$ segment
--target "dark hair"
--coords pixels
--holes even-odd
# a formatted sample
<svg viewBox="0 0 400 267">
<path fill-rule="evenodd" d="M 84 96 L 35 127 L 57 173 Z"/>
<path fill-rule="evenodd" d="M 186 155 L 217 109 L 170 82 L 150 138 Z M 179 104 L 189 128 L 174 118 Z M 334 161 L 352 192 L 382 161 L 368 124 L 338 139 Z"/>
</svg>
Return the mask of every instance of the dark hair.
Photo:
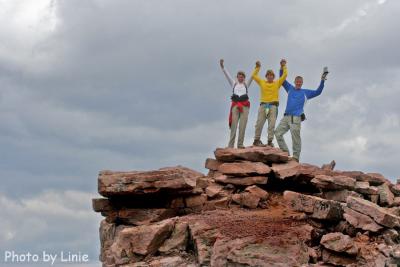
<svg viewBox="0 0 400 267">
<path fill-rule="evenodd" d="M 296 75 L 295 80 L 298 79 L 302 79 L 303 81 L 303 77 L 301 76 L 297 76 Z"/>
<path fill-rule="evenodd" d="M 237 73 L 237 77 L 239 75 L 245 76 L 243 77 L 246 77 L 245 72 L 242 71 L 238 71 Z"/>
</svg>

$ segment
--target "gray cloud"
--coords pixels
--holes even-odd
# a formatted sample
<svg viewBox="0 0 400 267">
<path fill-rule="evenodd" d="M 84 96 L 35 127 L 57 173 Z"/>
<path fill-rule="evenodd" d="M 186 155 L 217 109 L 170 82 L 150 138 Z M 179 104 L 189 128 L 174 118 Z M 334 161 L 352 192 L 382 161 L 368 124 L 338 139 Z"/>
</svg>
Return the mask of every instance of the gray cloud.
<svg viewBox="0 0 400 267">
<path fill-rule="evenodd" d="M 0 192 L 4 200 L 22 210 L 26 208 L 20 199 L 42 198 L 45 190 L 54 190 L 62 195 L 65 190 L 96 192 L 96 173 L 102 169 L 151 169 L 163 166 L 181 164 L 203 171 L 204 160 L 218 146 L 225 146 L 228 138 L 227 120 L 230 90 L 218 66 L 219 57 L 225 58 L 227 67 L 233 73 L 242 68 L 249 75 L 256 60 L 261 59 L 264 68 L 278 69 L 280 57 L 288 58 L 289 82 L 298 74 L 305 77 L 305 87 L 317 88 L 323 65 L 329 66 L 331 72 L 322 95 L 308 103 L 306 110 L 309 119 L 303 126 L 303 161 L 319 164 L 335 159 L 339 168 L 378 171 L 393 179 L 399 175 L 396 165 L 400 154 L 398 97 L 400 90 L 399 37 L 395 34 L 399 20 L 396 13 L 400 6 L 397 1 L 370 0 L 324 2 L 315 0 L 311 1 L 216 1 L 207 4 L 202 1 L 166 1 L 38 0 L 34 5 L 26 1 L 1 1 L 0 36 L 4 41 L 0 49 L 0 144 L 2 148 L 0 175 L 4 177 Z M 42 242 L 51 245 L 61 238 L 54 227 L 50 232 L 31 235 L 22 242 L 2 241 L 8 246 L 32 248 L 39 238 L 48 237 Z M 252 106 L 245 143 L 252 143 L 259 90 L 254 83 L 250 89 Z M 64 227 L 71 232 L 71 241 L 84 250 L 93 251 L 93 246 L 82 242 L 79 233 L 84 229 Z M 68 214 L 60 215 L 42 214 L 56 223 L 67 218 L 71 223 L 83 221 Z M 40 230 L 49 227 L 34 213 L 28 213 L 30 222 Z M 87 218 L 92 224 L 93 242 L 97 244 L 97 222 Z M 286 93 L 281 91 L 280 117 L 286 102 Z M 15 213 L 8 226 L 21 219 L 22 213 Z M 91 209 L 82 202 L 75 208 Z M 62 205 L 48 209 L 62 209 Z"/>
<path fill-rule="evenodd" d="M 6 263 L 5 251 L 14 251 L 18 254 L 28 253 L 40 255 L 43 251 L 54 254 L 67 253 L 80 253 L 89 255 L 90 262 L 94 263 L 98 261 L 98 253 L 99 247 L 98 242 L 94 242 L 97 238 L 97 233 L 93 230 L 95 225 L 99 223 L 100 216 L 93 213 L 90 209 L 90 199 L 96 195 L 77 191 L 51 191 L 49 190 L 32 197 L 14 200 L 0 193 L 0 207 L 2 211 L 2 216 L 0 220 L 0 243 L 1 251 L 0 262 Z"/>
</svg>

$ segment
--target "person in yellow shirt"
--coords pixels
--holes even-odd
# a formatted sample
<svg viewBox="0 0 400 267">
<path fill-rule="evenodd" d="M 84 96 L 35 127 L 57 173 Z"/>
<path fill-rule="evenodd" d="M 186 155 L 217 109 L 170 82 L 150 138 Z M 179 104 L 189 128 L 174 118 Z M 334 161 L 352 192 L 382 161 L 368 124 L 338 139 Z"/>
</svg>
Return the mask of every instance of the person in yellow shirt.
<svg viewBox="0 0 400 267">
<path fill-rule="evenodd" d="M 287 76 L 286 60 L 282 59 L 280 63 L 283 74 L 278 80 L 274 80 L 275 76 L 274 72 L 268 69 L 265 76 L 266 80 L 262 79 L 258 74 L 262 64 L 258 61 L 256 62 L 256 66 L 253 72 L 252 77 L 257 83 L 260 88 L 260 107 L 259 105 L 257 120 L 255 128 L 255 135 L 253 145 L 258 146 L 264 146 L 261 140 L 261 135 L 264 124 L 268 119 L 268 145 L 273 146 L 273 142 L 275 126 L 276 121 L 278 112 L 279 100 L 279 90 L 285 80 Z"/>
</svg>

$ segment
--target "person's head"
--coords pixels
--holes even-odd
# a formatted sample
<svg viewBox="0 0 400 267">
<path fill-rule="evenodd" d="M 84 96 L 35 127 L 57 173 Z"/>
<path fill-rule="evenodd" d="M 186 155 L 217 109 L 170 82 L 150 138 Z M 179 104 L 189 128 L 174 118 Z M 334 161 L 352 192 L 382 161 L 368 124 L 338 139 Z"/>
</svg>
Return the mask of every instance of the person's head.
<svg viewBox="0 0 400 267">
<path fill-rule="evenodd" d="M 275 74 L 274 74 L 273 70 L 267 70 L 265 77 L 266 77 L 268 82 L 273 82 L 274 78 L 275 78 Z"/>
<path fill-rule="evenodd" d="M 295 79 L 294 84 L 295 82 L 295 88 L 297 89 L 301 89 L 303 82 L 303 77 L 299 76 L 298 75 Z"/>
<path fill-rule="evenodd" d="M 237 79 L 239 83 L 243 83 L 245 80 L 246 75 L 245 74 L 243 71 L 238 71 L 237 75 Z"/>
</svg>

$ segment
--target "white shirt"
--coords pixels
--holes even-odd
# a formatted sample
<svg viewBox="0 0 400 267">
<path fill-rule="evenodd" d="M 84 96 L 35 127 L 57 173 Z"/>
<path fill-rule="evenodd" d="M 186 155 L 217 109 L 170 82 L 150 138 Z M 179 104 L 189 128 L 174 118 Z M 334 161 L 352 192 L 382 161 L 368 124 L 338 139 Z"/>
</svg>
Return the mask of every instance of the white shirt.
<svg viewBox="0 0 400 267">
<path fill-rule="evenodd" d="M 240 83 L 236 80 L 233 80 L 231 76 L 228 71 L 224 68 L 222 69 L 224 73 L 226 78 L 227 78 L 228 82 L 233 89 L 233 93 L 239 96 L 243 95 L 247 93 L 246 86 L 246 84 L 248 89 L 251 84 L 253 79 L 251 78 L 247 81 L 249 82 Z"/>
</svg>

